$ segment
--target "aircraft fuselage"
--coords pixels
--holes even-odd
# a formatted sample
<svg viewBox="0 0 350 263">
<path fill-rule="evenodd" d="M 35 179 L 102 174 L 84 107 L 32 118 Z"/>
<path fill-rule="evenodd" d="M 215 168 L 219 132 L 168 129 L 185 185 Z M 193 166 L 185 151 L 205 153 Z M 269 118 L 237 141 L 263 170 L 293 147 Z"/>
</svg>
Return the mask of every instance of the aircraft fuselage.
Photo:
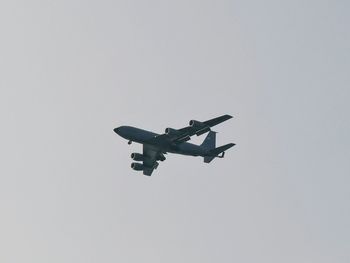
<svg viewBox="0 0 350 263">
<path fill-rule="evenodd" d="M 160 134 L 155 133 L 145 130 L 134 127 L 128 126 L 121 126 L 113 130 L 120 136 L 130 141 L 149 145 L 155 148 L 155 149 L 159 149 L 163 152 L 169 152 L 177 154 L 196 156 L 205 156 L 208 152 L 200 146 L 185 142 L 178 144 L 173 144 L 171 141 L 160 144 L 153 144 L 149 141 Z"/>
</svg>

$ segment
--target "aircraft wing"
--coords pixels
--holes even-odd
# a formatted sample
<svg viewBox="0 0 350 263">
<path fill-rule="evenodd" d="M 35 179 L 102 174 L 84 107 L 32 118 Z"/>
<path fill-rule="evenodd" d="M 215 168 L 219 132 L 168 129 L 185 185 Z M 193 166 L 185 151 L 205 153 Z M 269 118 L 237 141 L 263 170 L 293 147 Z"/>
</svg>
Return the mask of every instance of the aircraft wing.
<svg viewBox="0 0 350 263">
<path fill-rule="evenodd" d="M 217 117 L 203 122 L 199 122 L 196 126 L 195 122 L 197 121 L 190 121 L 190 123 L 193 122 L 193 124 L 184 128 L 177 130 L 179 131 L 186 134 L 190 136 L 192 136 L 196 134 L 198 136 L 211 130 L 210 129 L 210 128 L 227 120 L 233 117 L 229 115 L 224 115 L 219 117 Z"/>
<path fill-rule="evenodd" d="M 143 147 L 143 155 L 145 158 L 143 162 L 144 167 L 143 172 L 144 175 L 151 176 L 152 173 L 154 169 L 156 169 L 158 166 L 158 161 L 157 163 L 158 156 L 162 153 L 148 145 L 144 144 Z"/>
<path fill-rule="evenodd" d="M 218 117 L 202 122 L 191 120 L 189 126 L 167 133 L 159 135 L 155 137 L 150 140 L 150 143 L 155 143 L 160 145 L 164 144 L 173 143 L 177 144 L 190 140 L 190 136 L 196 135 L 198 136 L 203 134 L 211 130 L 210 128 L 227 120 L 233 117 L 229 115 L 223 115 L 219 117 Z"/>
</svg>

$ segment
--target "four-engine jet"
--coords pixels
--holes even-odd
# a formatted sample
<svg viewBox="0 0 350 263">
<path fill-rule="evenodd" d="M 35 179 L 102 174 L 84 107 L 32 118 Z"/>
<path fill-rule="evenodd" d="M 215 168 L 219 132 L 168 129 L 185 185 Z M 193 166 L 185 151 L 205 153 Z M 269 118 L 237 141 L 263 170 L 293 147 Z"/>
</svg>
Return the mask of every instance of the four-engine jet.
<svg viewBox="0 0 350 263">
<path fill-rule="evenodd" d="M 196 156 L 200 156 L 204 157 L 204 162 L 209 163 L 216 157 L 223 158 L 226 150 L 227 150 L 236 144 L 230 143 L 216 148 L 216 133 L 210 129 L 210 128 L 233 117 L 229 115 L 224 115 L 207 121 L 201 122 L 195 120 L 191 120 L 188 127 L 178 129 L 166 128 L 165 133 L 160 135 L 152 132 L 129 126 L 121 126 L 114 129 L 117 134 L 126 139 L 129 140 L 129 144 L 135 142 L 143 144 L 143 153 L 132 153 L 131 158 L 135 161 L 142 161 L 142 163 L 132 162 L 131 168 L 138 171 L 143 171 L 143 175 L 151 176 L 153 170 L 158 167 L 158 161 L 163 161 L 166 159 L 164 155 L 168 152 L 185 155 Z M 191 136 L 196 135 L 198 136 L 206 133 L 209 132 L 205 139 L 201 145 L 195 145 L 187 142 Z"/>
</svg>

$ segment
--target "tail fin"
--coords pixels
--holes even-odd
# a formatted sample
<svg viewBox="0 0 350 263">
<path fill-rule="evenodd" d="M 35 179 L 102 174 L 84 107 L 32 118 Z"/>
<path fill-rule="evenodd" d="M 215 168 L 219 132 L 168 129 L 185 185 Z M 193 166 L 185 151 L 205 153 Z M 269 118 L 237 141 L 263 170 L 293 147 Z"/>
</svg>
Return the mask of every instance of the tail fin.
<svg viewBox="0 0 350 263">
<path fill-rule="evenodd" d="M 234 143 L 230 143 L 225 145 L 224 145 L 217 148 L 213 149 L 209 151 L 209 155 L 204 157 L 204 162 L 206 163 L 210 163 L 215 157 L 219 157 L 223 158 L 224 156 L 224 152 L 235 145 Z M 220 157 L 219 154 L 222 153 L 222 154 Z"/>
<path fill-rule="evenodd" d="M 201 145 L 201 147 L 202 147 L 207 150 L 211 150 L 215 148 L 216 146 L 216 132 L 210 131 Z"/>
</svg>

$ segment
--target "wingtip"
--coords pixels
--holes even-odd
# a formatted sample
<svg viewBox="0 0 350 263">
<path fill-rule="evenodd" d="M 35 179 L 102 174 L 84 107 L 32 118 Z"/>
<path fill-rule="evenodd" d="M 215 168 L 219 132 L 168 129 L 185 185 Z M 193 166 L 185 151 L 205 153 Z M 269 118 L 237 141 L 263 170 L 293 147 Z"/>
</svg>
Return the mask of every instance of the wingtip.
<svg viewBox="0 0 350 263">
<path fill-rule="evenodd" d="M 233 116 L 228 114 L 226 114 L 221 117 L 223 117 L 227 120 L 233 118 Z"/>
</svg>

